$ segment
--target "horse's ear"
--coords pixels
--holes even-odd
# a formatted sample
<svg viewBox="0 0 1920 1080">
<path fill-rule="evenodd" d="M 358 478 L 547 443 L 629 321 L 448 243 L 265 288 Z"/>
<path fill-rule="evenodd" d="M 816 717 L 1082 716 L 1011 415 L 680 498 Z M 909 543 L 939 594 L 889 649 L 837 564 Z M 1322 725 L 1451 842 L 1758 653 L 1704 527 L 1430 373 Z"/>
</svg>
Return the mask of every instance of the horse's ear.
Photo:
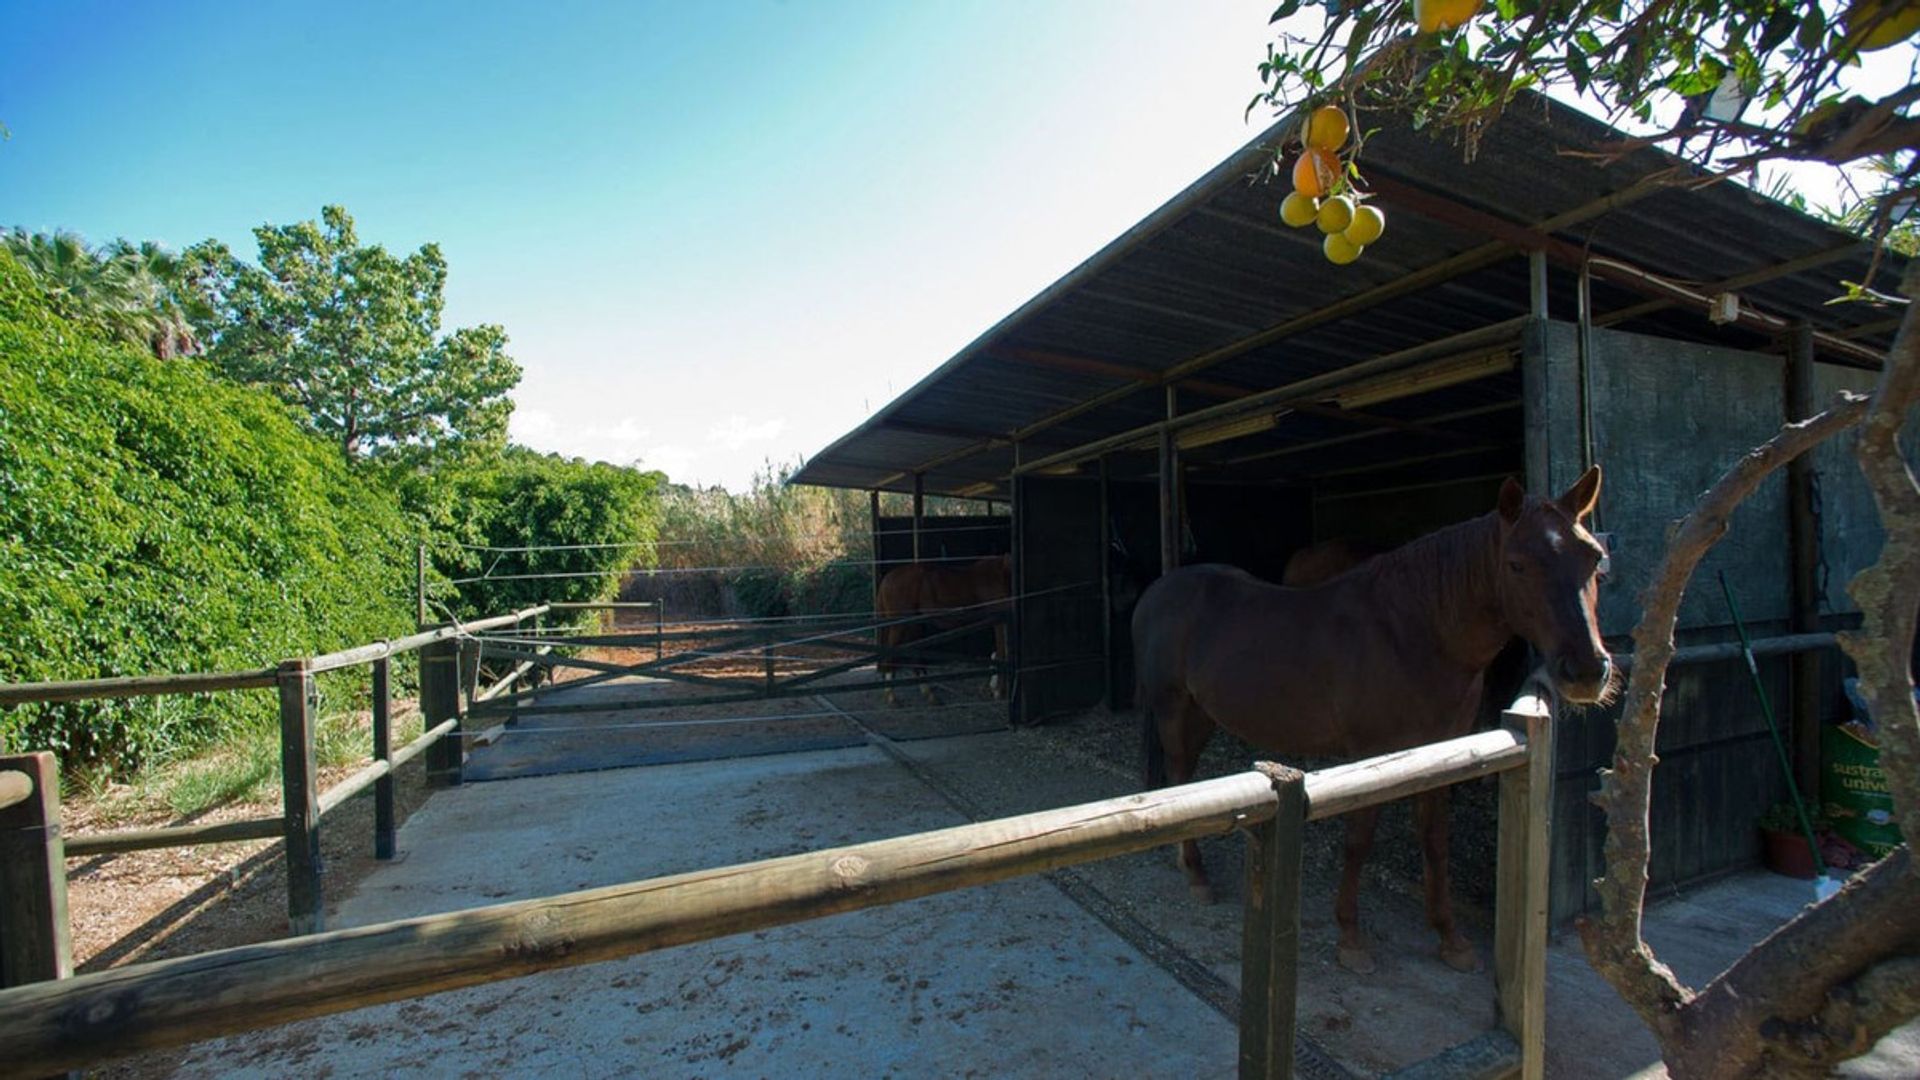
<svg viewBox="0 0 1920 1080">
<path fill-rule="evenodd" d="M 1601 484 L 1602 474 L 1600 466 L 1596 464 L 1589 468 L 1571 488 L 1557 500 L 1559 506 L 1577 522 L 1587 517 L 1596 506 Z"/>
<path fill-rule="evenodd" d="M 1504 482 L 1500 491 L 1497 505 L 1502 518 L 1509 524 L 1516 523 L 1524 507 L 1525 497 L 1524 488 L 1510 475 Z"/>
</svg>

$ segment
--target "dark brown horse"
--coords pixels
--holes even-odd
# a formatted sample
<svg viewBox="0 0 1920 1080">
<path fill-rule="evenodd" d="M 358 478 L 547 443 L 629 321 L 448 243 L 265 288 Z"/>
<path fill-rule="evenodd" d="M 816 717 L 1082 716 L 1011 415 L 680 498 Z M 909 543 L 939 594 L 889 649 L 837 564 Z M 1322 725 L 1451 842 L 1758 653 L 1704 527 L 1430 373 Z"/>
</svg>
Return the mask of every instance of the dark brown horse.
<svg viewBox="0 0 1920 1080">
<path fill-rule="evenodd" d="M 1289 558 L 1284 568 L 1281 584 L 1293 588 L 1302 588 L 1321 584 L 1357 566 L 1382 553 L 1386 549 L 1359 542 L 1337 538 L 1317 543 L 1294 552 Z"/>
<path fill-rule="evenodd" d="M 931 633 L 945 629 L 954 629 L 1003 611 L 1011 590 L 1011 557 L 992 556 L 956 566 L 923 562 L 900 565 L 883 576 L 876 594 L 876 614 L 881 655 L 876 665 L 882 679 L 891 682 L 904 667 L 926 674 L 925 661 L 902 655 L 899 651 Z M 996 661 L 1007 656 L 1007 631 L 1004 619 L 994 625 Z M 989 681 L 996 697 L 1005 689 L 997 673 Z M 897 703 L 891 685 L 886 691 L 886 702 Z M 931 684 L 922 684 L 923 693 L 930 698 L 934 696 Z M 907 620 L 917 615 L 939 615 L 940 618 Z"/>
<path fill-rule="evenodd" d="M 1262 750 L 1283 757 L 1377 755 L 1463 735 L 1474 726 L 1486 668 L 1516 634 L 1540 651 L 1562 697 L 1581 703 L 1603 700 L 1610 692 L 1614 671 L 1596 628 L 1594 609 L 1600 546 L 1581 524 L 1599 497 L 1600 471 L 1596 465 L 1557 500 L 1530 496 L 1510 478 L 1502 488 L 1495 511 L 1426 536 L 1312 588 L 1271 586 L 1236 568 L 1202 565 L 1175 570 L 1146 590 L 1132 620 L 1149 787 L 1191 781 L 1202 749 L 1217 726 Z M 1422 832 L 1426 907 L 1446 962 L 1463 971 L 1478 967 L 1478 954 L 1454 926 L 1447 880 L 1447 793 L 1444 789 L 1416 797 L 1416 826 Z M 1376 807 L 1349 815 L 1343 876 L 1336 905 L 1341 966 L 1363 973 L 1373 968 L 1358 922 L 1357 888 L 1379 815 Z M 1212 897 L 1196 843 L 1181 844 L 1179 860 L 1197 896 Z"/>
</svg>

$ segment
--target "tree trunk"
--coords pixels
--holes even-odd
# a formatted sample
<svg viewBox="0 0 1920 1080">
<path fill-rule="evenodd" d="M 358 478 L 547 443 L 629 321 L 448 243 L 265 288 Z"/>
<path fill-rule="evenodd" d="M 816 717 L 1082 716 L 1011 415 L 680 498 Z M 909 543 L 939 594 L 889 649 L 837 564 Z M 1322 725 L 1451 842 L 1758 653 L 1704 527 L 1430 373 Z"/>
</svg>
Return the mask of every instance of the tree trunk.
<svg viewBox="0 0 1920 1080">
<path fill-rule="evenodd" d="M 1635 656 L 1611 769 L 1604 770 L 1596 803 L 1607 813 L 1606 877 L 1597 884 L 1604 912 L 1579 926 L 1591 963 L 1638 1013 L 1659 1041 L 1671 1075 L 1685 1078 L 1824 1074 L 1832 1065 L 1864 1052 L 1883 1035 L 1920 1012 L 1919 960 L 1909 954 L 1920 948 L 1920 875 L 1909 852 L 1913 837 L 1920 837 L 1920 716 L 1916 716 L 1909 665 L 1920 596 L 1920 490 L 1900 453 L 1896 434 L 1920 397 L 1920 316 L 1909 306 L 1872 399 L 1846 395 L 1825 414 L 1787 427 L 1733 466 L 1670 533 L 1668 550 L 1643 596 L 1643 617 L 1634 632 Z M 1804 910 L 1699 992 L 1681 983 L 1642 939 L 1641 925 L 1649 861 L 1648 821 L 1659 711 L 1680 599 L 1698 562 L 1726 531 L 1731 513 L 1772 472 L 1833 434 L 1863 424 L 1858 453 L 1887 530 L 1880 561 L 1855 577 L 1849 589 L 1867 617 L 1861 631 L 1843 636 L 1881 734 L 1883 761 L 1907 844 L 1829 898 Z M 1902 284 L 1909 299 L 1920 295 L 1919 262 Z"/>
</svg>

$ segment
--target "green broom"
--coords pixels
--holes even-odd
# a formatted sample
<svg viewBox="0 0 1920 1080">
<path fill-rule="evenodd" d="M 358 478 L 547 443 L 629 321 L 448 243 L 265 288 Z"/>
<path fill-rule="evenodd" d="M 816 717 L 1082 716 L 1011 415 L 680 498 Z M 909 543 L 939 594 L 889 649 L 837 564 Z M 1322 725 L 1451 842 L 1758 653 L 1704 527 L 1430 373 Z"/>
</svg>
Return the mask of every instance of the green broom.
<svg viewBox="0 0 1920 1080">
<path fill-rule="evenodd" d="M 1776 749 L 1793 805 L 1809 847 L 1816 871 L 1815 886 L 1816 900 L 1822 900 L 1839 890 L 1842 883 L 1832 878 L 1823 860 L 1811 822 L 1800 795 L 1787 751 L 1772 709 L 1769 696 L 1758 672 L 1757 662 L 1747 630 L 1723 570 L 1718 573 L 1719 582 L 1741 643 L 1743 653 L 1771 736 Z"/>
</svg>

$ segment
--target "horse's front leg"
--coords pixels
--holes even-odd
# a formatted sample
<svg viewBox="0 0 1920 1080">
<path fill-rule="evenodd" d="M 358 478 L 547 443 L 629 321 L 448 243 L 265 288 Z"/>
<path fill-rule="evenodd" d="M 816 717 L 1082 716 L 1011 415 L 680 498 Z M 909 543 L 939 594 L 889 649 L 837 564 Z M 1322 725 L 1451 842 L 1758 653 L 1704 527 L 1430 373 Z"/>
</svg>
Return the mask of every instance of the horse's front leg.
<svg viewBox="0 0 1920 1080">
<path fill-rule="evenodd" d="M 1448 869 L 1450 789 L 1441 788 L 1416 796 L 1415 813 L 1416 829 L 1421 835 L 1426 908 L 1430 924 L 1440 936 L 1440 956 L 1450 967 L 1463 972 L 1475 972 L 1481 969 L 1481 960 L 1476 949 L 1457 929 L 1452 912 Z"/>
<path fill-rule="evenodd" d="M 1346 817 L 1343 873 L 1336 900 L 1336 919 L 1339 929 L 1337 960 L 1341 967 L 1356 974 L 1369 974 L 1375 970 L 1375 964 L 1360 925 L 1358 899 L 1362 869 L 1373 845 L 1380 809 L 1377 805 L 1350 812 Z"/>
</svg>

